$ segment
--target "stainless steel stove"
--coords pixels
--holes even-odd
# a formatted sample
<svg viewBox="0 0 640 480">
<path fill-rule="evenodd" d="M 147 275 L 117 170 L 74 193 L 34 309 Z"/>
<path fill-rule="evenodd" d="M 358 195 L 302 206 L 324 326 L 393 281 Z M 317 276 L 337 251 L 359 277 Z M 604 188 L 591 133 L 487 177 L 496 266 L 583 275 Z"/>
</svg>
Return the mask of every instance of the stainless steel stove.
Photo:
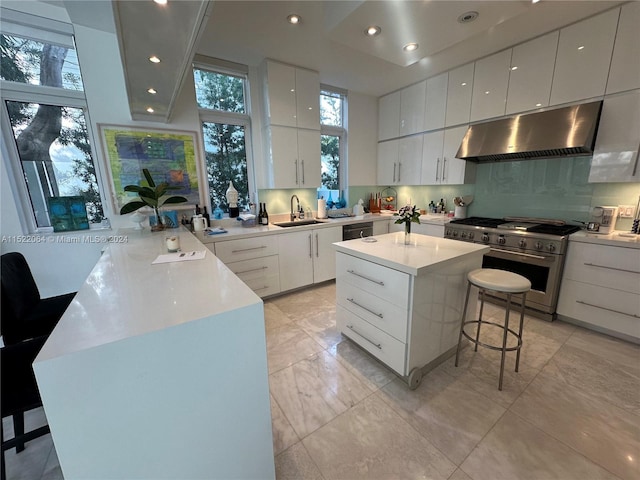
<svg viewBox="0 0 640 480">
<path fill-rule="evenodd" d="M 568 236 L 578 230 L 578 226 L 566 225 L 564 221 L 543 219 L 515 218 L 498 219 L 479 217 L 471 217 L 466 219 L 452 220 L 445 229 L 445 238 L 489 245 L 492 249 L 484 257 L 483 268 L 497 268 L 510 271 L 524 276 L 532 282 L 532 291 L 528 294 L 525 306 L 535 314 L 548 320 L 554 320 L 565 254 L 568 243 Z M 497 294 L 495 298 L 501 300 L 505 298 Z"/>
</svg>

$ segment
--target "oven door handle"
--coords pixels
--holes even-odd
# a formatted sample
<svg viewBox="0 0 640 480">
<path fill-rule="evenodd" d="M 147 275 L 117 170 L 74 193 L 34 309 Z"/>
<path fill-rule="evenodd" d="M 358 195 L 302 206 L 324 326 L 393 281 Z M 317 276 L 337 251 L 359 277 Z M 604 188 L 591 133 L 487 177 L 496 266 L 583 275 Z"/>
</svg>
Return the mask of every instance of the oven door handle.
<svg viewBox="0 0 640 480">
<path fill-rule="evenodd" d="M 508 254 L 520 256 L 530 258 L 541 260 L 546 260 L 549 258 L 548 257 L 530 254 L 500 249 L 495 248 L 491 248 L 490 250 L 496 252 L 506 253 Z"/>
</svg>

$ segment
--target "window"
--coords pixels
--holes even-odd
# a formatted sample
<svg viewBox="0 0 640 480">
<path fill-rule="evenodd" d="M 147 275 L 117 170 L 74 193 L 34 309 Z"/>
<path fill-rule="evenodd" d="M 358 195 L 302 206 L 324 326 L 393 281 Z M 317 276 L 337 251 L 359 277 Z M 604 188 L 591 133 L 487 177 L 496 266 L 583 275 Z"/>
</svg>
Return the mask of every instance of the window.
<svg viewBox="0 0 640 480">
<path fill-rule="evenodd" d="M 3 135 L 12 158 L 9 170 L 13 175 L 13 183 L 26 230 L 32 232 L 45 232 L 53 230 L 49 210 L 50 199 L 58 197 L 82 196 L 89 223 L 100 223 L 104 217 L 103 205 L 91 147 L 91 137 L 86 118 L 86 100 L 70 27 L 57 22 L 51 31 L 46 30 L 45 19 L 39 18 L 33 19 L 38 28 L 25 26 L 25 15 L 3 9 L 2 33 L 0 33 L 2 105 L 6 113 L 2 115 Z M 9 21 L 15 16 L 21 17 L 15 25 Z"/>
<path fill-rule="evenodd" d="M 326 198 L 330 208 L 332 203 L 343 197 L 340 193 L 346 188 L 345 175 L 346 167 L 345 163 L 346 139 L 345 117 L 346 93 L 337 90 L 330 87 L 322 87 L 320 95 L 321 139 L 321 185 L 318 189 L 318 196 Z"/>
<path fill-rule="evenodd" d="M 243 210 L 249 208 L 251 189 L 248 162 L 250 142 L 245 141 L 250 137 L 250 123 L 246 99 L 247 83 L 246 72 L 223 69 L 218 69 L 214 66 L 205 66 L 197 65 L 194 69 L 196 100 L 200 109 L 205 155 L 205 164 L 211 208 L 219 207 L 228 212 L 226 194 L 230 180 L 238 192 L 239 198 L 238 206 Z"/>
</svg>

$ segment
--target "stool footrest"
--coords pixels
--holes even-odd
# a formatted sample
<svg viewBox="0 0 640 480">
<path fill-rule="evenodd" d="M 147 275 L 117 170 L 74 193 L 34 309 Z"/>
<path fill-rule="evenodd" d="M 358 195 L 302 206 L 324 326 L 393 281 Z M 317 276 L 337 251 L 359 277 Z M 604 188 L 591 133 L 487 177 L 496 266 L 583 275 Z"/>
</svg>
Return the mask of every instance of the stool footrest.
<svg viewBox="0 0 640 480">
<path fill-rule="evenodd" d="M 504 330 L 505 326 L 497 323 L 488 321 L 473 320 L 471 321 L 464 321 L 462 328 L 462 334 L 469 340 L 473 343 L 483 346 L 483 347 L 498 351 L 502 351 L 504 347 L 486 344 L 470 336 L 464 329 L 465 326 L 471 324 L 492 325 Z M 519 334 L 507 327 L 507 332 L 513 335 L 518 341 L 518 345 L 511 347 L 505 347 L 503 351 L 515 351 L 520 349 L 522 345 L 522 340 Z"/>
</svg>

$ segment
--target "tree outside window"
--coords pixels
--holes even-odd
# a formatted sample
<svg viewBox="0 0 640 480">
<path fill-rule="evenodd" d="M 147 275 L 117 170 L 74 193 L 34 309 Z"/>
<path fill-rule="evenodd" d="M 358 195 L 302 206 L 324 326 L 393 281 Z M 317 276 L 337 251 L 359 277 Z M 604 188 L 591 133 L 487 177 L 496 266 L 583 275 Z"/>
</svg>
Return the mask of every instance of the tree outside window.
<svg viewBox="0 0 640 480">
<path fill-rule="evenodd" d="M 321 185 L 318 189 L 318 197 L 322 197 L 328 200 L 330 205 L 341 197 L 341 191 L 345 188 L 341 186 L 341 172 L 344 168 L 340 160 L 344 158 L 344 143 L 346 136 L 346 131 L 344 127 L 344 108 L 345 98 L 344 94 L 327 89 L 322 89 L 320 96 L 321 140 Z"/>
</svg>

